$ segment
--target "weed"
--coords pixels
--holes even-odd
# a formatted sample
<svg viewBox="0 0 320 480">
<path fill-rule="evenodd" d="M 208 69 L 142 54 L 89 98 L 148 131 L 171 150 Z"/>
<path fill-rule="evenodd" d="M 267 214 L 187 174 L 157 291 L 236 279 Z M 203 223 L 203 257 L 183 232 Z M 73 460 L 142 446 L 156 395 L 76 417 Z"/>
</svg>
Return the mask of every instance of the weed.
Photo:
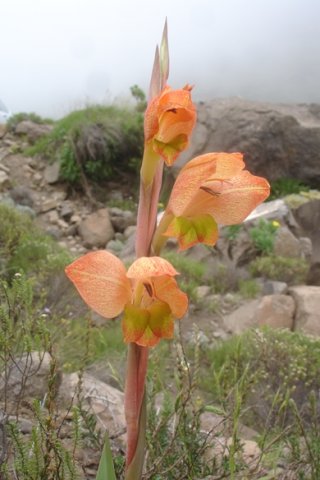
<svg viewBox="0 0 320 480">
<path fill-rule="evenodd" d="M 263 256 L 252 261 L 250 265 L 250 271 L 253 276 L 262 276 L 272 280 L 282 281 L 291 284 L 301 284 L 305 282 L 309 267 L 308 262 L 304 259 L 271 255 L 269 256 Z"/>
<path fill-rule="evenodd" d="M 262 289 L 255 279 L 242 280 L 240 279 L 238 284 L 239 292 L 241 296 L 248 299 L 257 297 Z"/>
<path fill-rule="evenodd" d="M 21 112 L 11 116 L 8 120 L 7 125 L 9 131 L 14 131 L 15 128 L 17 124 L 23 121 L 27 120 L 37 124 L 52 124 L 53 120 L 49 118 L 43 118 L 37 114 L 33 112 L 28 113 L 22 112 Z"/>
<path fill-rule="evenodd" d="M 249 230 L 249 234 L 252 241 L 258 252 L 265 254 L 269 254 L 273 252 L 274 243 L 275 239 L 276 232 L 279 226 L 278 222 L 271 221 L 267 221 L 263 219 L 258 221 L 258 225 L 253 227 Z"/>
<path fill-rule="evenodd" d="M 271 182 L 271 193 L 267 201 L 275 200 L 275 199 L 284 197 L 291 194 L 297 194 L 303 191 L 309 191 L 310 187 L 304 184 L 300 181 L 296 179 L 292 178 L 282 178 Z"/>
<path fill-rule="evenodd" d="M 142 154 L 143 140 L 143 114 L 135 110 L 114 106 L 92 106 L 71 113 L 55 123 L 53 130 L 47 136 L 42 138 L 33 146 L 28 149 L 26 153 L 30 155 L 42 155 L 52 161 L 58 158 L 61 162 L 61 176 L 67 181 L 74 184 L 83 184 L 85 178 L 100 183 L 120 173 L 135 172 Z"/>
</svg>

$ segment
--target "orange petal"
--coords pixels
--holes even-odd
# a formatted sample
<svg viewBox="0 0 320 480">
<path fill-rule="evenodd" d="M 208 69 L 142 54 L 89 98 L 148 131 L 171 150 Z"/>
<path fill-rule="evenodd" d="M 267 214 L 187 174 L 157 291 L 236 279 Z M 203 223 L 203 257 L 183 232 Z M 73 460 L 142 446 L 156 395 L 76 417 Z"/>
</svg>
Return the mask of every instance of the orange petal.
<svg viewBox="0 0 320 480">
<path fill-rule="evenodd" d="M 141 257 L 136 260 L 133 263 L 129 268 L 126 277 L 139 280 L 145 280 L 151 277 L 156 277 L 165 275 L 174 276 L 178 274 L 178 273 L 170 263 L 166 260 L 160 257 Z"/>
<path fill-rule="evenodd" d="M 219 190 L 217 193 L 217 181 L 209 181 L 204 183 L 204 190 L 199 190 L 193 200 L 193 204 L 186 209 L 185 214 L 193 216 L 201 212 L 211 214 L 218 224 L 228 225 L 233 224 L 240 223 L 250 214 L 252 210 L 269 196 L 270 190 L 269 184 L 264 178 L 255 176 L 245 170 L 238 175 L 220 184 Z"/>
<path fill-rule="evenodd" d="M 196 157 L 185 165 L 181 170 L 177 178 L 172 191 L 167 208 L 168 212 L 172 212 L 177 216 L 185 215 L 185 212 L 189 205 L 193 206 L 193 199 L 198 193 L 200 186 L 209 179 L 213 178 L 219 181 L 225 179 L 229 179 L 233 176 L 238 175 L 244 167 L 243 156 L 239 153 L 210 153 Z M 203 212 L 198 211 L 198 213 L 207 213 Z"/>
<path fill-rule="evenodd" d="M 102 251 L 91 252 L 81 257 L 65 268 L 65 271 L 68 277 L 74 284 L 82 298 L 94 311 L 107 318 L 112 318 L 116 316 L 123 310 L 124 306 L 131 298 L 131 289 L 130 282 L 126 276 L 126 271 L 124 266 L 119 259 L 107 251 L 101 250 Z"/>
<path fill-rule="evenodd" d="M 155 295 L 160 301 L 168 304 L 172 313 L 173 317 L 180 318 L 184 316 L 187 310 L 188 306 L 188 298 L 186 294 L 179 289 L 177 283 L 174 278 L 166 276 L 162 277 L 156 278 L 153 281 L 154 291 L 155 289 Z"/>
</svg>

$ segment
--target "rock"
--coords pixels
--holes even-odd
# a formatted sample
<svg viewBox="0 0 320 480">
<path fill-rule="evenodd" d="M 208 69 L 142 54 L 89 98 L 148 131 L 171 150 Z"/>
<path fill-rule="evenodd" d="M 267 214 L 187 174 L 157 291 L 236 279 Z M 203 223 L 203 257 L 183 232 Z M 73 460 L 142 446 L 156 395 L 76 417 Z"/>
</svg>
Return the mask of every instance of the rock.
<svg viewBox="0 0 320 480">
<path fill-rule="evenodd" d="M 40 204 L 40 212 L 43 213 L 53 210 L 59 207 L 60 201 L 55 198 L 52 198 L 50 197 Z"/>
<path fill-rule="evenodd" d="M 246 223 L 255 221 L 260 219 L 271 220 L 285 220 L 289 213 L 289 209 L 284 200 L 282 199 L 277 199 L 275 200 L 263 203 L 256 207 L 244 221 Z"/>
<path fill-rule="evenodd" d="M 15 134 L 20 135 L 27 135 L 28 140 L 31 144 L 35 143 L 38 139 L 46 135 L 52 131 L 53 127 L 52 125 L 44 124 L 38 124 L 29 120 L 25 120 L 18 123 L 15 128 Z"/>
<path fill-rule="evenodd" d="M 59 219 L 59 215 L 57 211 L 57 210 L 53 209 L 55 210 L 50 210 L 48 213 L 48 218 L 49 222 L 53 224 L 57 224 L 57 223 Z"/>
<path fill-rule="evenodd" d="M 136 230 L 136 225 L 131 225 L 133 226 L 129 226 L 125 229 L 124 234 L 124 238 L 127 239 L 130 237 L 135 236 Z"/>
<path fill-rule="evenodd" d="M 293 328 L 295 304 L 290 296 L 284 295 L 269 295 L 258 299 L 250 301 L 238 308 L 230 314 L 225 316 L 223 320 L 224 326 L 228 332 L 235 334 L 239 334 L 250 328 L 265 325 L 281 328 Z"/>
<path fill-rule="evenodd" d="M 320 230 L 319 226 L 320 224 L 320 200 L 313 200 L 307 202 L 295 209 L 292 209 L 292 213 L 300 229 L 299 236 L 305 236 L 311 239 L 312 245 L 312 262 L 320 261 Z"/>
<path fill-rule="evenodd" d="M 312 264 L 310 266 L 307 276 L 306 281 L 307 285 L 309 285 L 320 286 L 320 261 Z"/>
<path fill-rule="evenodd" d="M 48 390 L 48 381 L 50 372 L 51 358 L 50 354 L 46 352 L 31 352 L 15 359 L 15 360 L 9 367 L 9 375 L 6 383 L 4 373 L 0 377 L 0 392 L 3 397 L 5 390 L 6 392 L 8 401 L 15 402 L 22 396 L 26 400 L 31 402 L 35 399 L 43 400 Z M 61 374 L 58 374 L 56 388 L 58 388 L 59 383 L 61 380 Z"/>
<path fill-rule="evenodd" d="M 311 239 L 307 237 L 301 237 L 299 238 L 301 253 L 303 258 L 309 261 L 312 259 L 313 251 L 313 247 Z"/>
<path fill-rule="evenodd" d="M 223 320 L 224 326 L 228 332 L 235 334 L 240 334 L 246 330 L 252 327 L 258 326 L 256 314 L 259 303 L 259 300 L 252 300 L 238 308 L 230 314 L 225 316 Z"/>
<path fill-rule="evenodd" d="M 44 171 L 44 177 L 45 179 L 48 184 L 54 184 L 58 182 L 59 181 L 60 171 L 60 161 L 55 161 L 54 163 L 47 166 Z"/>
<path fill-rule="evenodd" d="M 8 174 L 4 171 L 0 170 L 0 191 L 2 191 L 6 189 L 10 186 L 10 180 Z"/>
<path fill-rule="evenodd" d="M 320 106 L 315 104 L 275 104 L 251 101 L 238 98 L 222 98 L 198 104 L 198 122 L 193 137 L 192 146 L 183 154 L 175 165 L 175 170 L 188 160 L 203 153 L 220 151 L 231 152 L 244 152 L 247 168 L 254 173 L 265 177 L 272 181 L 281 178 L 291 178 L 293 174 L 296 179 L 311 185 L 320 185 L 319 153 L 320 149 Z"/>
<path fill-rule="evenodd" d="M 274 243 L 274 254 L 278 256 L 286 257 L 297 258 L 301 257 L 301 245 L 299 241 L 293 234 L 288 227 L 284 226 L 280 226 L 276 232 Z"/>
<path fill-rule="evenodd" d="M 76 214 L 75 214 L 71 216 L 70 221 L 70 222 L 75 224 L 79 224 L 81 221 L 82 220 L 80 216 Z"/>
<path fill-rule="evenodd" d="M 197 287 L 196 286 L 195 293 L 198 300 L 202 300 L 210 294 L 211 288 L 210 286 L 206 285 L 202 285 Z"/>
<path fill-rule="evenodd" d="M 79 224 L 78 229 L 79 234 L 82 239 L 85 246 L 89 248 L 94 247 L 104 247 L 114 236 L 114 231 L 110 219 L 108 209 L 104 208 L 97 211 L 90 215 L 84 220 Z"/>
<path fill-rule="evenodd" d="M 60 216 L 65 220 L 70 220 L 72 217 L 74 213 L 74 209 L 73 205 L 68 202 L 63 202 L 60 209 Z"/>
<path fill-rule="evenodd" d="M 116 232 L 124 232 L 126 228 L 130 226 L 134 226 L 136 223 L 136 214 L 128 210 L 122 210 L 118 208 L 110 208 L 109 211 L 111 219 L 112 224 Z"/>
<path fill-rule="evenodd" d="M 108 432 L 109 436 L 116 435 L 120 433 L 125 433 L 124 400 L 124 394 L 115 388 L 99 380 L 87 373 L 82 376 L 80 396 L 83 399 L 82 406 L 95 415 L 97 419 L 98 426 Z M 61 383 L 57 400 L 60 404 L 68 406 L 76 397 L 79 386 L 79 376 L 76 372 L 64 375 Z M 121 439 L 124 441 L 124 434 Z"/>
<path fill-rule="evenodd" d="M 9 192 L 10 196 L 17 204 L 25 206 L 32 208 L 34 204 L 33 196 L 31 190 L 27 187 L 22 185 L 14 188 Z"/>
<path fill-rule="evenodd" d="M 289 293 L 293 298 L 296 304 L 296 312 L 294 322 L 294 330 L 305 332 L 303 333 L 319 336 L 320 334 L 320 286 L 303 286 L 297 286 L 289 288 Z"/>
<path fill-rule="evenodd" d="M 284 282 L 268 280 L 269 281 L 264 282 L 262 291 L 262 295 L 285 294 L 286 294 L 288 290 L 288 284 Z"/>
<path fill-rule="evenodd" d="M 295 308 L 295 303 L 292 297 L 286 295 L 278 294 L 273 295 L 269 295 L 262 297 L 259 303 L 256 313 L 256 319 L 259 326 L 267 325 L 271 327 L 278 328 L 287 328 L 291 330 L 293 329 L 294 316 Z"/>
</svg>

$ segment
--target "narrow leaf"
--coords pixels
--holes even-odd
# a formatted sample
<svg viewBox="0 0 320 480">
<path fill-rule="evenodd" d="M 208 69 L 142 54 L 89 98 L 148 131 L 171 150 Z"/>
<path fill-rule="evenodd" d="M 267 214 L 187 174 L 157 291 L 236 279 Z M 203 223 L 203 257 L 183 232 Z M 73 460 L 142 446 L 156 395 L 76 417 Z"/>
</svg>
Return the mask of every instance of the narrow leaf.
<svg viewBox="0 0 320 480">
<path fill-rule="evenodd" d="M 107 432 L 105 436 L 105 441 L 102 453 L 99 464 L 98 472 L 97 473 L 96 480 L 116 480 L 116 478 L 113 463 L 112 455 L 109 440 Z"/>
</svg>

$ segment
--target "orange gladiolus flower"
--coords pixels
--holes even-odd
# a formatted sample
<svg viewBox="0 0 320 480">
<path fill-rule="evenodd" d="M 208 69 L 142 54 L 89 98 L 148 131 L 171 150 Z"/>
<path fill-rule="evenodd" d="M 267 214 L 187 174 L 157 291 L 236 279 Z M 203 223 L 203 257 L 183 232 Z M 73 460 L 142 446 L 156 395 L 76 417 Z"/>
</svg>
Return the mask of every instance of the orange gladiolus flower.
<svg viewBox="0 0 320 480">
<path fill-rule="evenodd" d="M 240 223 L 245 219 L 254 208 L 268 197 L 270 192 L 270 186 L 264 178 L 252 175 L 249 171 L 244 170 L 245 166 L 242 153 L 209 153 L 197 157 L 185 165 L 180 172 L 173 188 L 166 211 L 158 228 L 162 231 L 164 236 L 172 236 L 178 238 L 179 246 L 182 251 L 200 242 L 209 245 L 214 245 L 218 237 L 218 229 L 217 224 L 228 225 Z"/>
<path fill-rule="evenodd" d="M 95 311 L 106 318 L 114 318 L 124 310 L 122 325 L 125 341 L 148 347 L 157 344 L 161 338 L 173 338 L 174 318 L 182 318 L 188 307 L 187 295 L 179 289 L 174 278 L 178 273 L 167 260 L 157 257 L 142 257 L 136 260 L 126 272 L 125 267 L 119 259 L 107 251 L 102 250 L 88 253 L 76 260 L 66 268 L 66 274 L 76 287 L 84 301 Z"/>
<path fill-rule="evenodd" d="M 172 165 L 177 157 L 188 145 L 190 136 L 196 121 L 196 110 L 191 98 L 191 87 L 187 84 L 183 89 L 177 90 L 172 90 L 168 85 L 155 97 L 150 101 L 145 114 L 144 130 L 146 147 L 151 145 L 153 151 L 162 157 L 168 166 Z"/>
</svg>

